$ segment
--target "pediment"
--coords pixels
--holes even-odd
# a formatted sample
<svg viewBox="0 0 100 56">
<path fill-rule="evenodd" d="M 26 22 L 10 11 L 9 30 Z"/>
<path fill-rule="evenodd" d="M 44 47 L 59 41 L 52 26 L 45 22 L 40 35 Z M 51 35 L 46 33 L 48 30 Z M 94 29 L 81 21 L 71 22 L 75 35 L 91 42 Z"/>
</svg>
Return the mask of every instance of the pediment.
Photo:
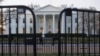
<svg viewBox="0 0 100 56">
<path fill-rule="evenodd" d="M 49 5 L 42 7 L 34 11 L 61 11 L 61 9 L 60 8 Z"/>
</svg>

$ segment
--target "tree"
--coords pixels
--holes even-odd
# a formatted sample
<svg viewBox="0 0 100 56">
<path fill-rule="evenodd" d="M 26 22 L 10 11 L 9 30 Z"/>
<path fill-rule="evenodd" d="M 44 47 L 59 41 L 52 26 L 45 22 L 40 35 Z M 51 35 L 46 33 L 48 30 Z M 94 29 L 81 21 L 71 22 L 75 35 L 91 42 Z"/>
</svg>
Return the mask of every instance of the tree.
<svg viewBox="0 0 100 56">
<path fill-rule="evenodd" d="M 3 26 L 3 11 L 2 13 L 0 9 L 0 35 L 2 33 L 3 35 L 3 29 L 4 31 Z M 4 0 L 0 0 L 0 4 L 2 1 Z"/>
<path fill-rule="evenodd" d="M 3 15 L 1 11 L 0 14 L 0 34 L 4 33 L 2 32 L 3 30 L 3 21 L 2 23 L 3 19 Z"/>
<path fill-rule="evenodd" d="M 84 15 L 83 12 L 78 12 L 78 31 L 79 33 L 90 34 L 95 34 L 93 33 L 98 34 L 99 34 L 100 27 L 99 26 L 100 24 L 99 19 L 100 21 L 99 14 L 100 13 L 95 13 L 91 12 L 87 13 L 89 12 L 84 12 Z M 84 23 L 84 24 L 83 25 L 83 23 Z M 76 28 L 77 30 L 77 27 Z M 83 29 L 83 27 L 84 27 L 84 28 Z"/>
</svg>

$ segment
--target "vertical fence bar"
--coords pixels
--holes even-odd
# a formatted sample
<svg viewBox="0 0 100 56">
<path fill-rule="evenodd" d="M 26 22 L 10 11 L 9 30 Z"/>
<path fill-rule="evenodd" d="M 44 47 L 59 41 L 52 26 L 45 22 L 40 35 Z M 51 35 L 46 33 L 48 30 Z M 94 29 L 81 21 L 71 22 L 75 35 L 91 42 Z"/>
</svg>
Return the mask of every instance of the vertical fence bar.
<svg viewBox="0 0 100 56">
<path fill-rule="evenodd" d="M 17 23 L 16 21 L 17 25 L 17 33 L 16 31 L 17 37 L 18 35 L 19 29 L 19 24 L 18 13 L 18 7 L 17 9 L 17 19 L 16 17 Z M 19 51 L 18 40 L 19 37 L 18 36 L 17 38 L 17 56 L 19 56 Z"/>
<path fill-rule="evenodd" d="M 94 21 L 93 23 L 94 27 L 94 54 L 93 55 L 95 56 L 95 17 L 95 12 L 93 12 L 94 17 L 93 21 Z"/>
<path fill-rule="evenodd" d="M 37 52 L 36 43 L 36 22 L 35 13 L 34 15 L 33 11 L 31 11 L 33 16 L 33 23 L 34 21 L 33 25 L 34 31 L 33 29 L 34 34 L 33 32 L 34 35 L 32 39 L 33 41 L 33 52 L 34 50 L 33 55 L 36 56 L 37 56 Z"/>
<path fill-rule="evenodd" d="M 99 46 L 99 56 L 100 54 L 100 11 L 99 14 L 99 44 L 98 42 Z"/>
<path fill-rule="evenodd" d="M 58 39 L 58 56 L 61 56 L 61 40 L 60 39 L 61 38 L 61 33 L 60 33 L 60 26 L 59 26 L 59 32 L 58 31 L 59 39 Z M 60 24 L 59 24 L 60 25 Z"/>
<path fill-rule="evenodd" d="M 82 31 L 83 29 L 82 33 L 83 31 L 82 35 L 83 33 L 82 39 L 82 43 L 83 41 L 82 46 L 83 50 L 82 48 L 83 56 L 84 56 L 84 48 L 85 50 L 84 45 L 84 11 L 82 11 L 82 14 L 83 18 L 82 16 L 83 21 L 81 22 L 83 22 L 83 26 Z"/>
<path fill-rule="evenodd" d="M 72 34 L 73 28 L 72 30 L 73 25 L 72 22 L 73 24 L 72 20 L 73 22 L 72 18 L 72 14 L 71 16 L 71 56 L 73 56 L 73 41 Z"/>
<path fill-rule="evenodd" d="M 88 51 L 88 55 L 90 56 L 90 35 L 89 37 L 90 33 L 90 13 L 88 11 L 88 49 L 89 47 Z"/>
<path fill-rule="evenodd" d="M 3 8 L 1 8 L 1 22 L 0 20 L 1 26 L 1 30 L 0 28 L 1 32 L 1 36 L 2 34 L 1 40 L 2 44 L 1 47 L 2 45 L 1 49 L 2 48 L 1 52 L 2 54 L 0 55 L 4 56 L 3 51 Z"/>
<path fill-rule="evenodd" d="M 65 56 L 67 55 L 67 32 L 66 34 L 67 23 L 66 18 L 67 20 L 66 16 L 66 12 L 64 16 L 66 17 L 64 17 L 65 25 L 65 39 L 64 37 L 65 41 L 64 39 L 65 45 Z"/>
<path fill-rule="evenodd" d="M 9 13 L 8 11 L 9 15 L 9 56 L 11 56 L 11 19 L 10 8 L 8 8 Z"/>
<path fill-rule="evenodd" d="M 78 45 L 79 47 L 78 43 L 79 45 L 78 36 L 78 23 L 79 17 L 78 19 L 79 14 L 78 16 L 78 9 L 77 11 L 77 15 L 76 13 L 77 17 L 77 56 L 79 56 L 79 52 L 78 54 L 79 50 Z"/>
<path fill-rule="evenodd" d="M 25 19 L 24 17 L 25 21 L 25 34 L 26 36 L 26 30 L 27 32 L 26 27 L 27 27 L 26 22 L 27 22 L 26 19 L 26 9 L 24 15 Z M 27 45 L 25 43 L 25 56 L 27 56 Z M 25 42 L 27 42 L 27 39 L 26 41 L 27 37 L 25 36 Z M 29 43 L 28 42 L 28 44 L 29 44 Z"/>
<path fill-rule="evenodd" d="M 58 56 L 61 56 L 61 21 L 62 13 L 65 11 L 61 11 L 60 16 L 59 14 L 58 26 Z"/>
</svg>

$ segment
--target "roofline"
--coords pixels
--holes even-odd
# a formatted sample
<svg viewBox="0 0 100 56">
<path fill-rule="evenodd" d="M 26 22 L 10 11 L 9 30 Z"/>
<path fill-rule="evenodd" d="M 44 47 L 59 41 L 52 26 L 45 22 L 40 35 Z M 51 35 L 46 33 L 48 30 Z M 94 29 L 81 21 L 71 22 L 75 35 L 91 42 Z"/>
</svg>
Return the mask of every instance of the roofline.
<svg viewBox="0 0 100 56">
<path fill-rule="evenodd" d="M 51 5 L 48 5 L 41 7 L 33 11 L 37 11 L 48 6 L 51 6 L 60 10 L 62 9 L 59 8 Z"/>
</svg>

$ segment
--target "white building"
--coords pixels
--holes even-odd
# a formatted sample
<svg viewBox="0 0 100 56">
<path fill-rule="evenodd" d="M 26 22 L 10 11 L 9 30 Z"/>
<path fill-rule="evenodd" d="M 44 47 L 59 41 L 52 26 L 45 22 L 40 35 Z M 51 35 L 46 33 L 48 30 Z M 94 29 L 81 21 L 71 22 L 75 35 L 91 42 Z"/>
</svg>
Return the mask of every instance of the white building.
<svg viewBox="0 0 100 56">
<path fill-rule="evenodd" d="M 34 8 L 33 12 L 34 10 L 36 17 L 36 32 L 39 33 L 44 33 L 42 34 L 51 33 L 57 33 L 58 29 L 58 20 L 60 12 L 65 8 L 67 7 L 65 6 L 64 5 L 60 7 L 56 7 L 51 5 L 47 5 L 43 7 L 38 6 L 40 5 L 35 5 Z M 28 11 L 26 11 L 26 33 L 30 34 L 31 32 L 32 34 L 33 28 L 33 20 L 32 22 L 33 19 L 31 13 Z M 19 13 L 18 18 L 19 26 L 18 24 L 19 27 L 18 32 L 20 33 L 24 33 L 25 31 L 25 15 L 21 13 Z M 17 30 L 16 17 L 17 19 L 16 15 L 16 12 L 14 12 L 12 13 L 11 22 L 11 33 L 14 34 L 15 34 Z M 72 21 L 72 32 L 75 33 L 76 31 L 75 32 L 76 25 L 75 18 L 76 20 L 76 16 L 75 14 L 74 16 L 75 12 L 73 12 Z M 71 32 L 71 19 L 69 18 L 67 18 L 67 24 L 66 22 L 67 26 L 67 30 L 66 31 L 69 32 L 67 31 Z M 64 22 L 65 24 L 64 16 L 62 17 L 61 32 L 64 33 L 65 32 L 65 27 Z M 5 34 L 8 34 L 9 32 L 9 24 L 7 24 L 5 28 Z M 10 21 L 8 20 L 5 22 L 7 23 Z"/>
</svg>

